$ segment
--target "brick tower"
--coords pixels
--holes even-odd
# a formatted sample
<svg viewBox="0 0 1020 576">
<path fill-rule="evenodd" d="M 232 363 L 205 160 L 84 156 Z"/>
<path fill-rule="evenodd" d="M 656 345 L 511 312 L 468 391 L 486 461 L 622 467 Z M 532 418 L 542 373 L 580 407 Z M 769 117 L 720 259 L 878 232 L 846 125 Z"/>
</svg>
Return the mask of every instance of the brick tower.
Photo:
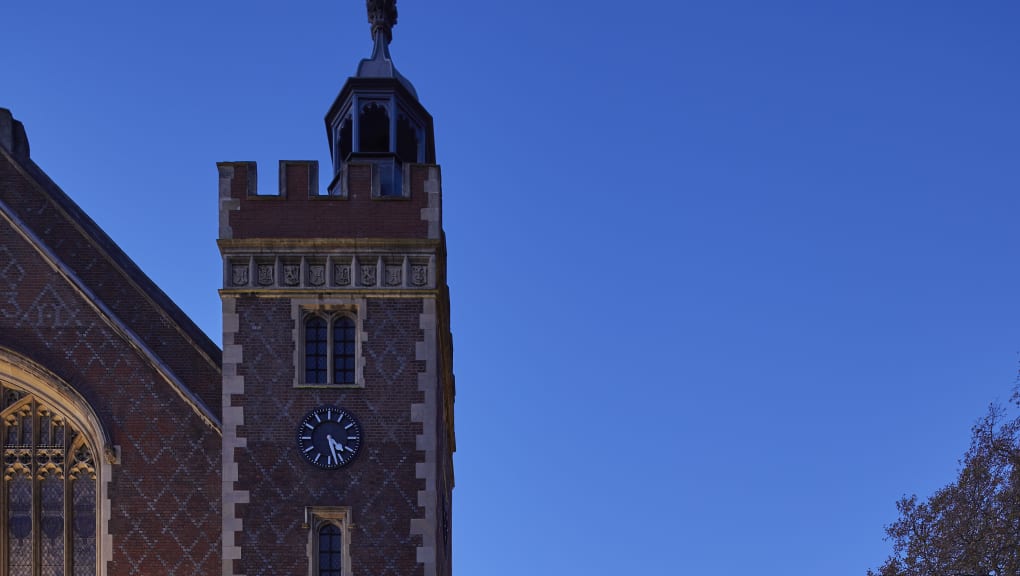
<svg viewBox="0 0 1020 576">
<path fill-rule="evenodd" d="M 223 575 L 442 576 L 451 574 L 451 511 L 454 387 L 439 166 L 435 164 L 432 118 L 418 100 L 414 87 L 394 69 L 388 48 L 396 18 L 395 1 L 368 1 L 374 51 L 346 82 L 324 119 L 334 168 L 325 190 L 319 188 L 318 165 L 313 161 L 280 161 L 278 194 L 258 193 L 255 162 L 219 162 L 219 245 L 223 260 L 223 569 Z"/>
</svg>

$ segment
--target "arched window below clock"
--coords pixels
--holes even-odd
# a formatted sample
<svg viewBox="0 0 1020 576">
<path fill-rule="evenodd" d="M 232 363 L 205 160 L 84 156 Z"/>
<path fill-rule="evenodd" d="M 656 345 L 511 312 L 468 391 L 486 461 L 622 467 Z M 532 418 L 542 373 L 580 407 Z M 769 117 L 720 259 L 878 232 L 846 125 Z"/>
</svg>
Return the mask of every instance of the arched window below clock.
<svg viewBox="0 0 1020 576">
<path fill-rule="evenodd" d="M 359 312 L 363 307 L 355 305 L 321 305 L 309 308 L 303 307 L 296 303 L 296 315 L 300 318 L 296 333 L 297 386 L 322 386 L 359 387 L 363 385 L 363 361 L 361 343 L 364 339 Z"/>
<path fill-rule="evenodd" d="M 310 576 L 346 576 L 351 574 L 349 546 L 350 507 L 315 507 L 306 509 L 309 532 L 309 572 Z"/>
<path fill-rule="evenodd" d="M 342 558 L 343 550 L 341 529 L 333 523 L 324 523 L 318 530 L 318 576 L 342 576 Z"/>
<path fill-rule="evenodd" d="M 105 532 L 105 520 L 100 518 L 101 480 L 108 468 L 100 449 L 106 446 L 105 437 L 93 412 L 71 388 L 40 367 L 0 347 L 0 413 L 3 472 L 0 483 L 0 573 L 6 576 L 61 574 L 71 576 L 95 576 L 104 572 L 101 534 Z"/>
</svg>

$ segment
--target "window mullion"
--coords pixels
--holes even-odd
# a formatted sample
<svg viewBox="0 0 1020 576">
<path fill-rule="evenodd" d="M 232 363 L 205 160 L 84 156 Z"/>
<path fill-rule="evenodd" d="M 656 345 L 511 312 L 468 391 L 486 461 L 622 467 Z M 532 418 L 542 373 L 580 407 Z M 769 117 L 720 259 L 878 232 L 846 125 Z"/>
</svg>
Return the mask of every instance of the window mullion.
<svg viewBox="0 0 1020 576">
<path fill-rule="evenodd" d="M 74 552 L 72 536 L 73 522 L 72 512 L 73 496 L 70 474 L 72 437 L 68 424 L 65 419 L 62 436 L 63 444 L 63 496 L 64 512 L 63 518 L 64 558 L 64 574 L 70 576 L 73 572 L 73 558 Z"/>
<path fill-rule="evenodd" d="M 32 412 L 31 416 L 32 426 L 31 445 L 30 449 L 31 461 L 30 467 L 31 473 L 31 480 L 32 503 L 31 507 L 32 529 L 31 533 L 33 562 L 32 573 L 36 576 L 41 576 L 41 558 L 42 550 L 41 533 L 42 529 L 41 514 L 41 484 L 38 480 L 38 448 L 40 440 L 40 420 L 38 403 L 32 398 L 31 403 Z"/>
</svg>

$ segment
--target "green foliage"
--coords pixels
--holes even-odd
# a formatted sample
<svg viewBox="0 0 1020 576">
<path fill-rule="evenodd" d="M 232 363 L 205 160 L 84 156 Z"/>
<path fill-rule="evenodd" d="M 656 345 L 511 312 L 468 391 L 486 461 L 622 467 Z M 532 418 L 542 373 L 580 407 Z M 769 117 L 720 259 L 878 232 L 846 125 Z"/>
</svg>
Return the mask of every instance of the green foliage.
<svg viewBox="0 0 1020 576">
<path fill-rule="evenodd" d="M 868 576 L 1020 576 L 1020 416 L 1009 418 L 1003 407 L 992 405 L 987 414 L 974 426 L 971 444 L 962 461 L 959 475 L 955 482 L 939 490 L 926 501 L 920 503 L 916 495 L 901 499 L 897 504 L 900 518 L 886 528 L 887 537 L 894 543 L 894 552 L 877 571 L 868 570 Z M 1020 398 L 1014 393 L 1014 403 Z"/>
</svg>

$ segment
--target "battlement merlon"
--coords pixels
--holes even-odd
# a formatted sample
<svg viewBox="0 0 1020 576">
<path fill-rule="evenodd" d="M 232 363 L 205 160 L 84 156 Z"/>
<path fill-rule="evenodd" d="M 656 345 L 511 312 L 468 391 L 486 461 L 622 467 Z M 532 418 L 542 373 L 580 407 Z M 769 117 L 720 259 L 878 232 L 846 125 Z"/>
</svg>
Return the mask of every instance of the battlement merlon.
<svg viewBox="0 0 1020 576">
<path fill-rule="evenodd" d="M 431 164 L 392 163 L 388 158 L 359 158 L 347 162 L 328 193 L 320 192 L 318 181 L 318 163 L 314 161 L 280 161 L 278 194 L 258 194 L 256 162 L 217 162 L 219 174 L 219 235 L 221 239 L 270 238 L 379 238 L 440 240 L 441 231 L 441 174 L 439 165 Z"/>
</svg>

